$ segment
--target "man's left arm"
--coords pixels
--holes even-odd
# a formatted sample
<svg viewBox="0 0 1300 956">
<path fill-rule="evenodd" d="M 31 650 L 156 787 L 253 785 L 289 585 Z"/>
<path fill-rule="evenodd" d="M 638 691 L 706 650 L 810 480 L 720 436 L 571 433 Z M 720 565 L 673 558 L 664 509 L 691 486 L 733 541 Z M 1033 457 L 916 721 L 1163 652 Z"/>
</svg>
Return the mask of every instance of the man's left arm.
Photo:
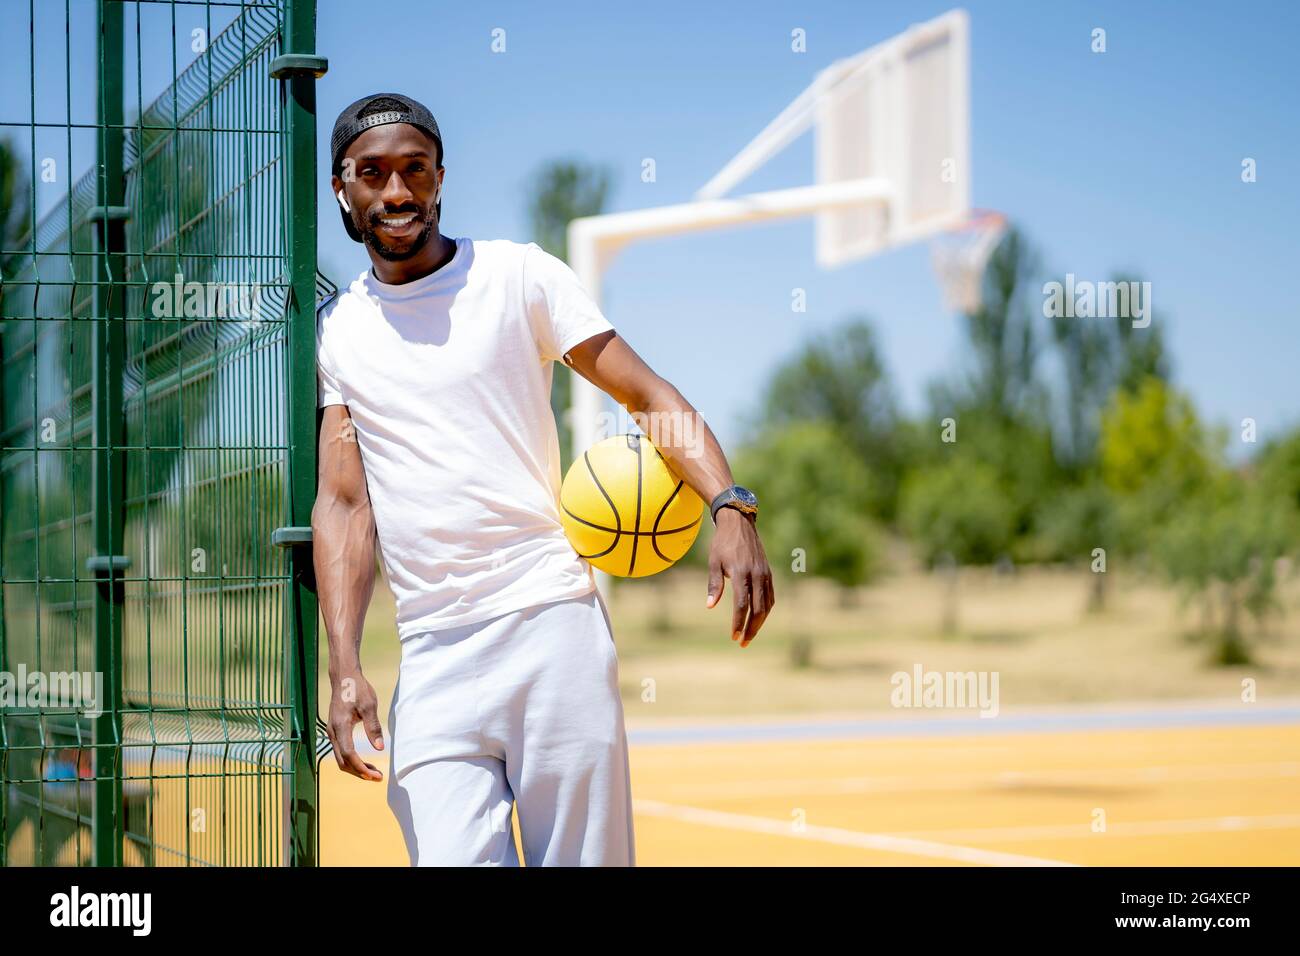
<svg viewBox="0 0 1300 956">
<path fill-rule="evenodd" d="M 703 499 L 706 507 L 720 493 L 735 484 L 729 465 L 714 435 L 703 418 L 672 384 L 657 375 L 615 331 L 608 331 L 589 338 L 570 349 L 563 360 L 580 375 L 615 399 L 632 415 L 678 475 Z M 760 629 L 775 603 L 772 576 L 753 517 L 731 507 L 721 507 L 716 515 L 716 530 L 710 547 L 707 607 L 712 608 L 720 601 L 727 577 L 732 580 L 733 600 L 732 638 L 745 648 Z"/>
</svg>

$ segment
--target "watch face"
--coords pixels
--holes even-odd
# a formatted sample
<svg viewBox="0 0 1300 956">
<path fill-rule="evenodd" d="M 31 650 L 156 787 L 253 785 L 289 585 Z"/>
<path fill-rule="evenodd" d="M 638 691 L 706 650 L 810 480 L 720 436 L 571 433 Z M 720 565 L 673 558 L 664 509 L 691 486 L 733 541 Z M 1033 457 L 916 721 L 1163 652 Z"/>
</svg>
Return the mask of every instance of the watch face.
<svg viewBox="0 0 1300 956">
<path fill-rule="evenodd" d="M 751 491 L 741 486 L 738 485 L 733 488 L 736 497 L 743 503 L 750 506 L 757 506 L 757 496 Z"/>
</svg>

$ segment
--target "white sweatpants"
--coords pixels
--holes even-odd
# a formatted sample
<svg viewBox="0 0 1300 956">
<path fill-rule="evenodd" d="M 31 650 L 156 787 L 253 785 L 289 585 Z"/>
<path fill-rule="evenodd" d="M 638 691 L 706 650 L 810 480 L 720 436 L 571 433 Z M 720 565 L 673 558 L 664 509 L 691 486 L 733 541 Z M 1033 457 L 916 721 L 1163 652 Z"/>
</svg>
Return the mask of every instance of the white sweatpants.
<svg viewBox="0 0 1300 956">
<path fill-rule="evenodd" d="M 635 866 L 629 766 L 623 709 L 619 695 L 617 657 L 607 610 L 597 590 L 585 596 L 538 605 L 476 624 L 421 633 L 403 640 L 399 677 L 388 719 L 392 747 L 387 799 L 401 826 L 412 866 L 520 865 L 512 834 L 512 804 L 516 805 L 526 866 Z"/>
</svg>

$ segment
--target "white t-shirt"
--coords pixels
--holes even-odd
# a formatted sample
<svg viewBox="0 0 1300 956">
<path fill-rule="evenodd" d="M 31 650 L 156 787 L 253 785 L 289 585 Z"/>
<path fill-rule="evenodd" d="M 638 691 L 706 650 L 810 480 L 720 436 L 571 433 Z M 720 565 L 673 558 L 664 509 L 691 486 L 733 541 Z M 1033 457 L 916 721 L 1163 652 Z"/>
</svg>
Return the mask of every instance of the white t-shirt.
<svg viewBox="0 0 1300 956">
<path fill-rule="evenodd" d="M 360 449 L 385 569 L 396 600 L 399 637 L 483 621 L 522 608 L 589 593 L 596 586 L 590 565 L 568 543 L 559 518 L 560 460 L 557 430 L 550 403 L 553 362 L 583 340 L 612 328 L 569 267 L 534 244 L 457 238 L 454 259 L 428 276 L 398 286 L 378 281 L 369 268 L 318 316 L 319 405 L 346 404 Z"/>
</svg>

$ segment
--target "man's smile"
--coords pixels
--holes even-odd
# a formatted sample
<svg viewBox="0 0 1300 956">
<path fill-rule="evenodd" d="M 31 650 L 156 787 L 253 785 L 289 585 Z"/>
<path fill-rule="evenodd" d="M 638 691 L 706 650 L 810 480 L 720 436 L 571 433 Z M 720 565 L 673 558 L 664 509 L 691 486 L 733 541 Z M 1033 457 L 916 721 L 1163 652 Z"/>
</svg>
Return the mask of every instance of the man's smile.
<svg viewBox="0 0 1300 956">
<path fill-rule="evenodd" d="M 387 214 L 377 217 L 376 226 L 383 234 L 396 238 L 404 237 L 419 231 L 423 224 L 414 211 L 397 214 Z"/>
</svg>

